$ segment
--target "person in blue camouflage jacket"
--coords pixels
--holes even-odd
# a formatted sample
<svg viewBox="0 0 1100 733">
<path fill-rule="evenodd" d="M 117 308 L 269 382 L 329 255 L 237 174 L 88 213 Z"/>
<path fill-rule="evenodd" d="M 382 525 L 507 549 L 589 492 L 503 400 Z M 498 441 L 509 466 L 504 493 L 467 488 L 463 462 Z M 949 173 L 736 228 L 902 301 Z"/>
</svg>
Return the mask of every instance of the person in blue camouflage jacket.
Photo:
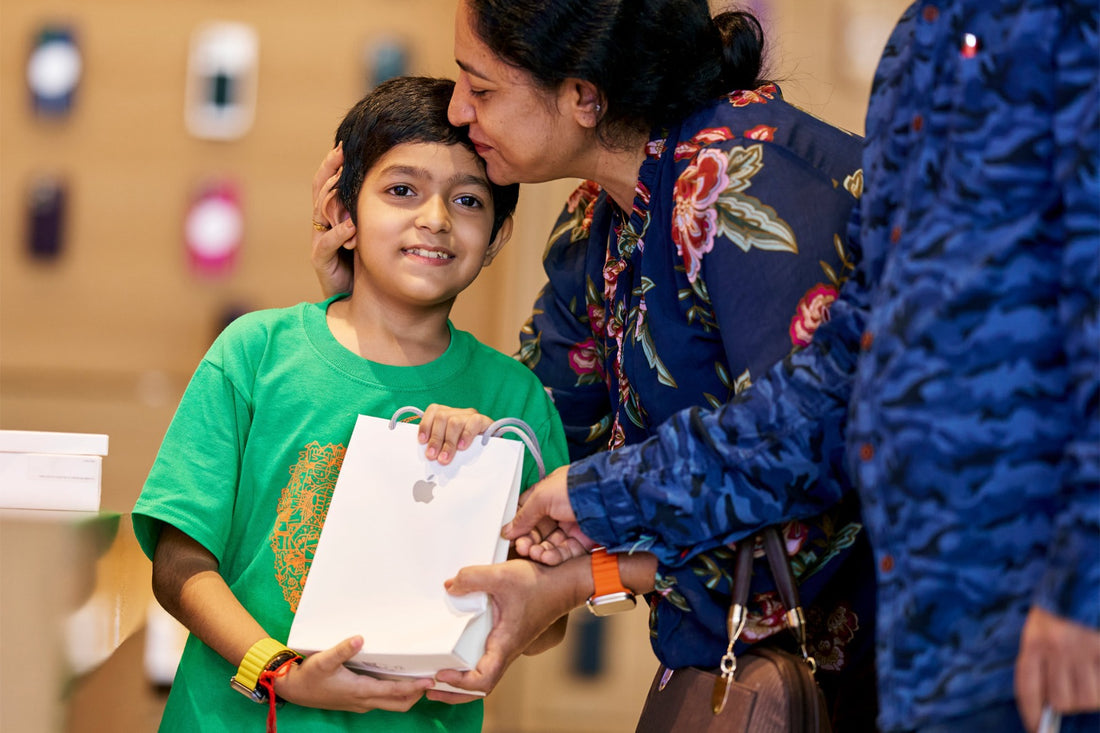
<svg viewBox="0 0 1100 733">
<path fill-rule="evenodd" d="M 751 534 L 759 526 L 820 512 L 842 498 L 844 482 L 824 480 L 836 472 L 839 453 L 858 489 L 876 558 L 878 581 L 877 658 L 882 731 L 1034 731 L 1044 706 L 1063 714 L 1062 730 L 1100 730 L 1100 667 L 1100 94 L 1099 8 L 1094 1 L 988 0 L 920 0 L 906 10 L 882 54 L 868 110 L 864 159 L 865 191 L 853 219 L 850 241 L 859 263 L 810 345 L 794 352 L 730 404 L 713 410 L 685 409 L 644 442 L 574 463 L 535 488 L 506 535 L 516 539 L 546 516 L 573 533 L 571 542 L 531 552 L 568 555 L 579 541 L 654 553 L 666 564 Z M 784 495 L 767 489 L 778 482 L 792 488 Z"/>
</svg>

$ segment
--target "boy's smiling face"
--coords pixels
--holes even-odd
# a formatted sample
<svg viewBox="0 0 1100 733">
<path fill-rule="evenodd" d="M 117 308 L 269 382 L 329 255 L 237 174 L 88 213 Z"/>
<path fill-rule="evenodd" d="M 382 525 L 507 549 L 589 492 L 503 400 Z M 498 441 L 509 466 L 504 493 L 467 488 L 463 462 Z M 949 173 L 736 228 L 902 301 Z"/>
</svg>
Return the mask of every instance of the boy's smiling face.
<svg viewBox="0 0 1100 733">
<path fill-rule="evenodd" d="M 378 159 L 364 178 L 357 204 L 355 291 L 362 289 L 393 307 L 433 307 L 448 304 L 473 281 L 506 240 L 511 226 L 507 223 L 490 244 L 493 221 L 493 203 L 489 183 L 480 160 L 466 146 L 436 143 L 409 143 L 397 145 Z"/>
</svg>

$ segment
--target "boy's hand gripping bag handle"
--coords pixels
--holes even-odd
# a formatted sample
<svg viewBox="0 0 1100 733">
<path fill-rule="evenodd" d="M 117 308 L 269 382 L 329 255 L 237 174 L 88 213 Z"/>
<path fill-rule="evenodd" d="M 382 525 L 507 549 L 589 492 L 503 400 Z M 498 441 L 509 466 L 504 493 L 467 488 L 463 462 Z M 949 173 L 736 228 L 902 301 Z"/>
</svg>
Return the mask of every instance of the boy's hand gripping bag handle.
<svg viewBox="0 0 1100 733">
<path fill-rule="evenodd" d="M 482 445 L 487 444 L 490 438 L 499 437 L 509 432 L 518 436 L 532 455 L 538 467 L 540 479 L 545 478 L 546 473 L 540 447 L 535 433 L 527 423 L 517 418 L 503 418 L 495 421 L 482 433 Z M 393 413 L 389 426 L 392 431 L 400 416 L 406 413 L 411 413 L 423 418 L 423 410 L 412 406 L 403 406 Z"/>
</svg>

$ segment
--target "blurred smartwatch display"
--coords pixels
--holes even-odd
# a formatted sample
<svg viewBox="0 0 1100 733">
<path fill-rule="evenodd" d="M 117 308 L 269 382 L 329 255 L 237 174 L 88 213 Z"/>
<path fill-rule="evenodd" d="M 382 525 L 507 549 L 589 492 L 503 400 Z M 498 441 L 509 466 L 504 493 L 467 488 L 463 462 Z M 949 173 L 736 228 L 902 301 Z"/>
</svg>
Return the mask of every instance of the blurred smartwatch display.
<svg viewBox="0 0 1100 733">
<path fill-rule="evenodd" d="M 48 25 L 42 28 L 35 37 L 27 64 L 27 81 L 33 108 L 38 115 L 46 117 L 64 117 L 70 112 L 82 72 L 82 58 L 73 33 L 68 27 Z"/>
<path fill-rule="evenodd" d="M 220 275 L 232 270 L 243 237 L 244 223 L 240 198 L 236 186 L 229 182 L 223 181 L 202 186 L 196 194 L 187 212 L 184 230 L 185 244 L 191 264 L 199 275 Z"/>
</svg>

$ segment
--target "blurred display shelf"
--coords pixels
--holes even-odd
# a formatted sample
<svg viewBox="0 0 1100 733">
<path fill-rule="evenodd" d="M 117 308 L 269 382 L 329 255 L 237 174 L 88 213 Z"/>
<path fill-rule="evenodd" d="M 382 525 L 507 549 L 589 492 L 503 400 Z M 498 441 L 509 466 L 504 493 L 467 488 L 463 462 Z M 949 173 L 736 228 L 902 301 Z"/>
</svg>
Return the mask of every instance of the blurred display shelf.
<svg viewBox="0 0 1100 733">
<path fill-rule="evenodd" d="M 141 627 L 151 592 L 148 566 L 131 531 L 129 516 L 104 512 L 4 510 L 0 514 L 0 731 L 30 731 L 49 733 L 65 730 L 70 693 L 79 680 L 101 666 L 125 640 Z"/>
</svg>

